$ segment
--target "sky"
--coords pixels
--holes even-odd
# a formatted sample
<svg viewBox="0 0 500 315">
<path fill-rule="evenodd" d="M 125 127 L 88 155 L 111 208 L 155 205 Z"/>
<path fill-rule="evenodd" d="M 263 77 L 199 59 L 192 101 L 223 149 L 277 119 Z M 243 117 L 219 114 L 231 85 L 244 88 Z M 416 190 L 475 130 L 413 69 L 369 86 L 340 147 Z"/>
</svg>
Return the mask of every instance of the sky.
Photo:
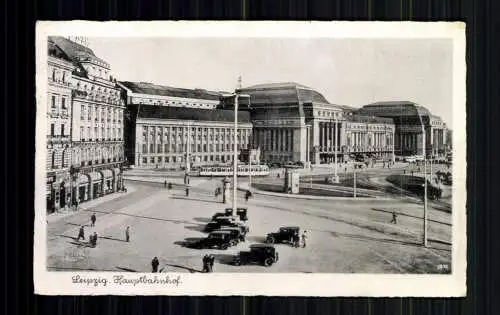
<svg viewBox="0 0 500 315">
<path fill-rule="evenodd" d="M 400 100 L 412 101 L 426 107 L 435 115 L 441 116 L 448 126 L 452 127 L 452 41 L 447 39 L 343 39 L 321 38 L 299 39 L 259 38 L 114 38 L 93 37 L 89 39 L 89 46 L 97 56 L 110 63 L 113 75 L 120 81 L 138 81 L 183 88 L 200 88 L 217 91 L 233 91 L 237 86 L 237 77 L 241 75 L 243 87 L 264 83 L 281 82 L 295 82 L 312 88 L 323 94 L 330 103 L 357 107 L 377 101 Z"/>
</svg>

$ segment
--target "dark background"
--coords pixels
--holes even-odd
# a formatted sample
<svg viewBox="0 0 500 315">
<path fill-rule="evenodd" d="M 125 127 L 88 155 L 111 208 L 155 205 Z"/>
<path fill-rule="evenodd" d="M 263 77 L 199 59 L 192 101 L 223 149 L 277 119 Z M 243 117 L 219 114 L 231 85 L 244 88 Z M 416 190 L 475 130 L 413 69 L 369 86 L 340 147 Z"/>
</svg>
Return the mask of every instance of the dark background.
<svg viewBox="0 0 500 315">
<path fill-rule="evenodd" d="M 4 5 L 4 60 L 3 107 L 4 161 L 3 180 L 4 188 L 3 223 L 2 227 L 5 263 L 3 278 L 4 288 L 4 314 L 192 314 L 342 314 L 500 314 L 500 287 L 498 254 L 500 234 L 498 191 L 499 159 L 497 141 L 499 133 L 495 127 L 499 121 L 500 90 L 499 83 L 500 1 L 430 0 L 385 1 L 349 0 L 344 1 L 218 0 L 145 1 L 101 0 L 96 1 L 70 0 L 28 2 L 20 0 L 5 0 Z M 104 20 L 210 19 L 231 20 L 360 20 L 467 21 L 467 79 L 468 239 L 468 297 L 455 299 L 428 299 L 406 298 L 381 299 L 367 298 L 340 298 L 192 297 L 46 297 L 33 295 L 32 248 L 33 244 L 35 127 L 35 58 L 34 33 L 36 20 L 68 20 L 73 19 Z"/>
</svg>

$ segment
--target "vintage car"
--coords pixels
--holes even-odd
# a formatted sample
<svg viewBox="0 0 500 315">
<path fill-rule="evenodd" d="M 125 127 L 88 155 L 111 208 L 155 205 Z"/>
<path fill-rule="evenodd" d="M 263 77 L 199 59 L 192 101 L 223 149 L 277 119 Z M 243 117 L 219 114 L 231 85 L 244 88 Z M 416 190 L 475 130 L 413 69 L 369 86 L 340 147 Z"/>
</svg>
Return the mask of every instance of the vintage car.
<svg viewBox="0 0 500 315">
<path fill-rule="evenodd" d="M 190 244 L 187 245 L 190 247 L 200 249 L 207 249 L 216 248 L 224 250 L 228 249 L 231 245 L 231 232 L 227 231 L 214 231 L 208 235 L 208 237 L 201 239 Z"/>
<path fill-rule="evenodd" d="M 211 232 L 220 228 L 223 226 L 227 226 L 234 227 L 238 226 L 238 223 L 231 217 L 218 217 L 217 219 L 210 222 L 205 226 L 205 232 Z"/>
<path fill-rule="evenodd" d="M 277 262 L 279 259 L 278 253 L 273 245 L 269 244 L 252 244 L 249 251 L 242 251 L 238 253 L 233 262 L 233 264 L 237 266 L 256 263 L 261 264 L 267 267 Z"/>
<path fill-rule="evenodd" d="M 300 231 L 300 228 L 296 226 L 290 226 L 286 227 L 280 227 L 278 231 L 277 232 L 269 233 L 266 238 L 266 242 L 271 244 L 276 243 L 289 243 L 293 244 L 294 242 L 294 237 L 295 235 L 299 235 Z"/>
<path fill-rule="evenodd" d="M 237 207 L 236 210 L 236 214 L 242 222 L 243 221 L 247 221 L 248 219 L 247 213 L 248 209 L 244 207 Z M 226 208 L 224 213 L 220 212 L 213 215 L 212 220 L 213 220 L 216 218 L 223 216 L 232 216 L 233 214 L 233 209 L 231 208 Z"/>
<path fill-rule="evenodd" d="M 245 235 L 239 227 L 234 227 L 224 226 L 213 232 L 223 231 L 224 232 L 229 232 L 230 234 L 230 245 L 233 246 L 237 245 L 240 242 L 245 240 Z"/>
</svg>

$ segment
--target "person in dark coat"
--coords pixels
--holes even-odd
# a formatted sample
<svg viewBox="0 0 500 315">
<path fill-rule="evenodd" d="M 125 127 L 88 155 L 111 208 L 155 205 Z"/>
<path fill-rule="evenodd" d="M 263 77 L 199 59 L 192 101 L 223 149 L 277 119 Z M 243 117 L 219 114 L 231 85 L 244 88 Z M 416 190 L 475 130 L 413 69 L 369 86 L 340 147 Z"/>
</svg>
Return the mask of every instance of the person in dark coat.
<svg viewBox="0 0 500 315">
<path fill-rule="evenodd" d="M 94 234 L 90 236 L 90 240 L 92 247 L 96 247 L 98 238 L 98 236 L 96 232 L 94 232 Z"/>
<path fill-rule="evenodd" d="M 152 267 L 152 271 L 153 273 L 157 273 L 158 271 L 159 261 L 157 257 L 154 257 L 151 263 Z"/>
<path fill-rule="evenodd" d="M 206 254 L 205 254 L 202 259 L 203 266 L 202 271 L 204 273 L 208 273 L 209 271 L 209 256 Z"/>
<path fill-rule="evenodd" d="M 85 240 L 84 226 L 81 226 L 79 230 L 79 232 L 77 240 L 78 240 L 79 242 L 80 238 L 84 240 Z"/>
<path fill-rule="evenodd" d="M 126 231 L 125 229 L 126 242 L 129 242 L 130 240 L 130 226 L 127 226 Z"/>
<path fill-rule="evenodd" d="M 164 188 L 167 188 L 167 182 L 165 179 L 164 184 Z"/>
<path fill-rule="evenodd" d="M 91 227 L 94 227 L 95 225 L 96 219 L 96 215 L 94 212 L 91 217 Z"/>
<path fill-rule="evenodd" d="M 189 196 L 189 188 L 186 188 L 185 190 L 186 196 Z"/>
<path fill-rule="evenodd" d="M 390 223 L 395 224 L 397 224 L 397 216 L 396 212 L 393 212 L 392 215 L 392 219 Z"/>
<path fill-rule="evenodd" d="M 213 255 L 209 255 L 209 272 L 213 272 L 213 269 L 215 258 Z"/>
</svg>

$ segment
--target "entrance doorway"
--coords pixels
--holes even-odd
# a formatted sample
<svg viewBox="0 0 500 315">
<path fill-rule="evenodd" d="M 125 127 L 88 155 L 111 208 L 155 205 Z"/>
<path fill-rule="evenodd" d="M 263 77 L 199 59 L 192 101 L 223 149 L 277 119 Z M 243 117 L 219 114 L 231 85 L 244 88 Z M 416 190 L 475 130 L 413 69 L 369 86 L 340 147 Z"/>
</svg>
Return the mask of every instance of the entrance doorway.
<svg viewBox="0 0 500 315">
<path fill-rule="evenodd" d="M 62 183 L 60 187 L 60 208 L 62 208 L 66 207 L 66 189 L 64 185 L 64 183 Z"/>
</svg>

